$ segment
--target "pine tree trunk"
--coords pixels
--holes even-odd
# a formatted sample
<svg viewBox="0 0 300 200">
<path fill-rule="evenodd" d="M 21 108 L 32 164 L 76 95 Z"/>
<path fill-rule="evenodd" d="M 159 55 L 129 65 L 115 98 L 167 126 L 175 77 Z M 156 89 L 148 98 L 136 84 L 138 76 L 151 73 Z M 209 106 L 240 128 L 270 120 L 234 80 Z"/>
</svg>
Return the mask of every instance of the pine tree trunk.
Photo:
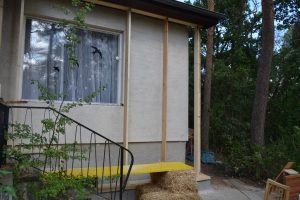
<svg viewBox="0 0 300 200">
<path fill-rule="evenodd" d="M 209 149 L 209 138 L 210 118 L 210 113 L 211 93 L 211 81 L 212 77 L 213 61 L 213 47 L 214 27 L 212 27 L 208 29 L 207 36 L 207 46 L 206 65 L 206 69 L 204 87 L 204 97 L 203 101 L 202 118 L 202 129 L 201 134 L 202 138 L 201 139 L 202 143 L 202 147 L 205 151 Z M 208 0 L 208 9 L 212 11 L 214 11 L 214 0 Z"/>
<path fill-rule="evenodd" d="M 272 58 L 274 45 L 274 5 L 273 0 L 262 0 L 262 51 L 259 62 L 257 74 L 256 88 L 256 92 L 254 102 L 252 113 L 251 126 L 251 140 L 253 144 L 264 145 L 264 133 L 266 113 L 268 99 L 269 83 L 272 62 Z"/>
</svg>

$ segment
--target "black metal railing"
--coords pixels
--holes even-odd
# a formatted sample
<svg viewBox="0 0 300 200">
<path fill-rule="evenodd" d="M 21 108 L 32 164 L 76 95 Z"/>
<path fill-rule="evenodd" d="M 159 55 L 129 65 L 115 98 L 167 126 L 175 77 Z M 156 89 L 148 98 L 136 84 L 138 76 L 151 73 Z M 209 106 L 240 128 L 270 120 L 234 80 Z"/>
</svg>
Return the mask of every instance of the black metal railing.
<svg viewBox="0 0 300 200">
<path fill-rule="evenodd" d="M 54 173 L 58 171 L 65 171 L 69 176 L 91 177 L 95 179 L 95 193 L 100 196 L 106 199 L 121 199 L 126 187 L 130 174 L 134 160 L 132 153 L 121 145 L 109 139 L 66 115 L 50 107 L 13 106 L 0 103 L 0 166 L 9 158 L 5 158 L 4 149 L 5 146 L 12 147 L 17 146 L 28 158 L 36 163 L 41 163 L 34 166 L 42 173 Z M 128 161 L 129 165 L 124 166 L 125 160 L 125 152 L 129 155 Z M 22 131 L 27 133 L 25 138 L 21 133 L 17 133 Z M 21 137 L 9 137 L 9 135 L 16 134 Z M 51 148 L 55 153 L 48 153 Z M 8 137 L 5 137 L 6 132 Z"/>
<path fill-rule="evenodd" d="M 5 133 L 7 132 L 8 128 L 8 122 L 9 108 L 3 104 L 1 102 L 0 104 L 0 168 L 4 163 L 5 165 L 5 161 L 4 146 L 5 146 L 7 142 L 5 138 Z"/>
</svg>

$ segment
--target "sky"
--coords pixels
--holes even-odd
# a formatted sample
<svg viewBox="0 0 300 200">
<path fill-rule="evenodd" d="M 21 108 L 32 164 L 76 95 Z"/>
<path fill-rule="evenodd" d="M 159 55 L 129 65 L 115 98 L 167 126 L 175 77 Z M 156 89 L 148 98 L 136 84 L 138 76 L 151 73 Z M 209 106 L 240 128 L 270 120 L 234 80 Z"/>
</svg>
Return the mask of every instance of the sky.
<svg viewBox="0 0 300 200">
<path fill-rule="evenodd" d="M 283 41 L 283 37 L 286 31 L 285 30 L 281 31 L 275 30 L 275 49 L 277 49 L 281 47 Z M 250 8 L 252 5 L 252 9 L 254 7 L 253 2 L 252 4 L 250 0 Z M 258 11 L 261 11 L 261 6 L 258 6 Z M 177 1 L 183 2 L 186 0 L 178 0 Z M 191 0 L 192 3 L 195 0 Z M 277 22 L 275 20 L 275 26 Z"/>
</svg>

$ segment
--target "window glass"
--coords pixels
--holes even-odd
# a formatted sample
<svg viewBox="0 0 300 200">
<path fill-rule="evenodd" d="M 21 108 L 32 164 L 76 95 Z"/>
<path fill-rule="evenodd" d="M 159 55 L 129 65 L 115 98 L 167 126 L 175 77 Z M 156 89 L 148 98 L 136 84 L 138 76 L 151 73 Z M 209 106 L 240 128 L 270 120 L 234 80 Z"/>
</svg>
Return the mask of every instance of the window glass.
<svg viewBox="0 0 300 200">
<path fill-rule="evenodd" d="M 61 26 L 55 23 L 42 20 L 30 19 L 26 19 L 25 48 L 23 62 L 23 82 L 22 99 L 37 99 L 40 95 L 39 91 L 36 85 L 31 84 L 31 80 L 37 80 L 51 92 L 58 94 L 65 94 L 65 101 L 77 101 L 82 99 L 101 88 L 101 90 L 93 100 L 93 102 L 112 103 L 120 103 L 119 78 L 120 69 L 119 64 L 119 35 L 88 30 L 78 30 L 77 33 L 82 42 L 76 47 L 76 51 L 78 62 L 78 66 L 70 66 L 68 62 L 68 57 L 67 52 L 64 46 L 66 42 L 64 32 Z"/>
</svg>

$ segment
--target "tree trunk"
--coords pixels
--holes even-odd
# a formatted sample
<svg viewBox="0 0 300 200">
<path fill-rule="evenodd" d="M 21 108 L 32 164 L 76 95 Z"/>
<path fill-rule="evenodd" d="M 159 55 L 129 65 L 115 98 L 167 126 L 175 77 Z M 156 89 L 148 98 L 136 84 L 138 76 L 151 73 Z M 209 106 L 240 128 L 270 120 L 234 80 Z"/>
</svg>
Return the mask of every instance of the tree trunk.
<svg viewBox="0 0 300 200">
<path fill-rule="evenodd" d="M 257 74 L 256 88 L 256 92 L 252 111 L 251 128 L 251 140 L 253 144 L 264 145 L 264 134 L 266 111 L 268 99 L 269 82 L 272 60 L 273 51 L 274 43 L 274 5 L 273 0 L 262 0 L 262 51 L 259 62 Z"/>
<path fill-rule="evenodd" d="M 203 101 L 202 120 L 202 129 L 201 133 L 202 137 L 201 142 L 202 140 L 202 147 L 205 151 L 209 149 L 209 138 L 210 118 L 210 112 L 211 92 L 211 81 L 212 77 L 213 59 L 213 47 L 214 31 L 214 27 L 212 27 L 208 29 L 207 36 L 207 46 L 206 65 L 206 69 L 204 87 L 204 97 Z M 214 11 L 214 0 L 208 0 L 208 9 L 212 11 Z"/>
</svg>

